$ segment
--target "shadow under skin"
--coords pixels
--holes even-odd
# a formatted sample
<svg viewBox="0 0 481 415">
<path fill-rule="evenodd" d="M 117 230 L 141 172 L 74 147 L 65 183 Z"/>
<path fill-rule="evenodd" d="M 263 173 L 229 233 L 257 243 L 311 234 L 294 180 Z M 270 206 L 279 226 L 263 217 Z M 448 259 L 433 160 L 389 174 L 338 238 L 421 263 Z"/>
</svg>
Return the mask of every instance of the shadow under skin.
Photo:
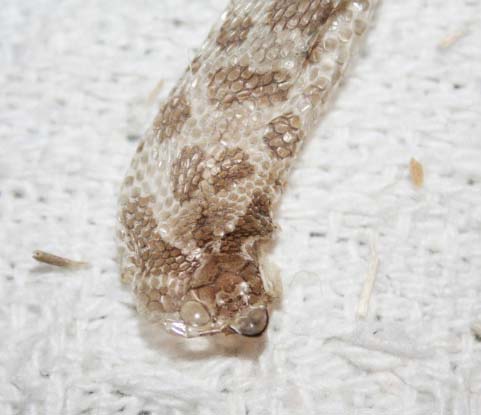
<svg viewBox="0 0 481 415">
<path fill-rule="evenodd" d="M 267 340 L 267 335 L 265 332 L 262 336 L 255 338 L 250 338 L 238 335 L 228 335 L 220 334 L 204 337 L 188 338 L 178 337 L 168 333 L 164 330 L 160 324 L 153 323 L 143 320 L 139 320 L 139 332 L 149 346 L 160 353 L 168 355 L 171 359 L 194 360 L 201 360 L 221 356 L 229 357 L 228 356 L 241 358 L 249 360 L 256 360 L 262 353 L 265 348 Z"/>
</svg>

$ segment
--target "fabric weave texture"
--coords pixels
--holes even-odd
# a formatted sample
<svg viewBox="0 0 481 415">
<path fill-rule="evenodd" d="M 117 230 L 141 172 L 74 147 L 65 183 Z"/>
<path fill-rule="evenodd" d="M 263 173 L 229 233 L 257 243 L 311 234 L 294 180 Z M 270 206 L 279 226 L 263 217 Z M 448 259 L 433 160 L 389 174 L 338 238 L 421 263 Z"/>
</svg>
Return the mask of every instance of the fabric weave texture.
<svg viewBox="0 0 481 415">
<path fill-rule="evenodd" d="M 273 313 L 267 335 L 259 339 L 227 338 L 182 339 L 167 335 L 157 326 L 142 321 L 134 310 L 132 294 L 119 280 L 114 239 L 118 190 L 138 139 L 199 46 L 226 5 L 227 0 L 19 0 L 3 0 L 0 15 L 0 413 L 62 415 L 252 414 L 395 415 L 473 415 L 481 413 L 481 341 L 472 330 L 481 319 L 481 2 L 477 0 L 384 1 L 377 10 L 375 21 L 335 100 L 298 159 L 276 218 L 280 227 L 271 258 L 279 267 L 284 289 L 282 304 Z M 92 263 L 88 270 L 66 271 L 35 263 L 30 256 L 36 248 Z M 366 318 L 358 318 L 356 312 L 374 246 L 379 264 Z M 425 186 L 416 189 L 409 179 L 409 162 L 413 157 L 425 167 Z"/>
</svg>

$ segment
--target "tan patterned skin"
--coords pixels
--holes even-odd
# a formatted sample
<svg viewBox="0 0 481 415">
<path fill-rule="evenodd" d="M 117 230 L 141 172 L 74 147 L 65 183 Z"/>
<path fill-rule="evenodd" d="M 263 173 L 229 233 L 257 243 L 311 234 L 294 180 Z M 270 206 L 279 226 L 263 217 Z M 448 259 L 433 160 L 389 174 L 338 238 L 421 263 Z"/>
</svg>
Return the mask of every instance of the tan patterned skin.
<svg viewBox="0 0 481 415">
<path fill-rule="evenodd" d="M 200 51 L 161 108 L 151 127 L 140 142 L 120 191 L 118 240 L 122 280 L 131 284 L 139 311 L 149 318 L 160 322 L 169 332 L 187 337 L 220 333 L 235 333 L 247 336 L 258 336 L 267 329 L 269 306 L 279 291 L 265 264 L 264 245 L 273 239 L 275 228 L 273 214 L 287 179 L 289 170 L 303 143 L 315 126 L 346 69 L 356 43 L 368 25 L 375 0 L 233 0 L 221 20 L 214 27 Z"/>
</svg>

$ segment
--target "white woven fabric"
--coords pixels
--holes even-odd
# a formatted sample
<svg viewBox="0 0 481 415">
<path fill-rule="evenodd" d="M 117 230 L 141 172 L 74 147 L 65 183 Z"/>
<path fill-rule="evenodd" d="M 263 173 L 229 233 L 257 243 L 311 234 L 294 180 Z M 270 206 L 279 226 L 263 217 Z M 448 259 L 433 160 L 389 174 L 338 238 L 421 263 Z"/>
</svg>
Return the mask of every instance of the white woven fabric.
<svg viewBox="0 0 481 415">
<path fill-rule="evenodd" d="M 272 257 L 279 266 L 284 286 L 284 303 L 273 315 L 267 336 L 259 340 L 178 339 L 138 319 L 129 290 L 120 284 L 115 259 L 114 231 L 117 190 L 136 144 L 135 140 L 149 120 L 148 96 L 160 80 L 164 80 L 160 95 L 165 97 L 226 4 L 226 0 L 2 0 L 0 18 L 0 414 L 92 415 L 221 414 L 282 414 L 365 415 L 384 414 L 475 415 L 481 413 L 481 345 L 470 328 L 481 316 L 481 6 L 480 0 L 385 1 L 349 77 L 316 134 L 304 149 L 277 217 L 281 228 Z M 39 248 L 93 263 L 88 271 L 68 272 L 33 263 L 31 251 Z M 366 319 L 355 318 L 370 256 L 369 245 L 374 245 L 380 261 Z M 417 191 L 409 181 L 408 164 L 413 156 L 425 166 L 425 186 Z"/>
</svg>

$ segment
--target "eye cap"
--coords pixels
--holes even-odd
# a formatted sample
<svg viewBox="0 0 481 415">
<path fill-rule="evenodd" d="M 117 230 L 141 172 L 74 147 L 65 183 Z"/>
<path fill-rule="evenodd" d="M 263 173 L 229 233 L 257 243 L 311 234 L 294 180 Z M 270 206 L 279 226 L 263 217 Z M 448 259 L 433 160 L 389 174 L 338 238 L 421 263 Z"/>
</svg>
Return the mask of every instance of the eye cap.
<svg viewBox="0 0 481 415">
<path fill-rule="evenodd" d="M 265 306 L 251 307 L 247 312 L 242 314 L 230 327 L 235 333 L 248 337 L 256 337 L 262 335 L 268 326 L 269 318 L 268 312 Z"/>
</svg>

